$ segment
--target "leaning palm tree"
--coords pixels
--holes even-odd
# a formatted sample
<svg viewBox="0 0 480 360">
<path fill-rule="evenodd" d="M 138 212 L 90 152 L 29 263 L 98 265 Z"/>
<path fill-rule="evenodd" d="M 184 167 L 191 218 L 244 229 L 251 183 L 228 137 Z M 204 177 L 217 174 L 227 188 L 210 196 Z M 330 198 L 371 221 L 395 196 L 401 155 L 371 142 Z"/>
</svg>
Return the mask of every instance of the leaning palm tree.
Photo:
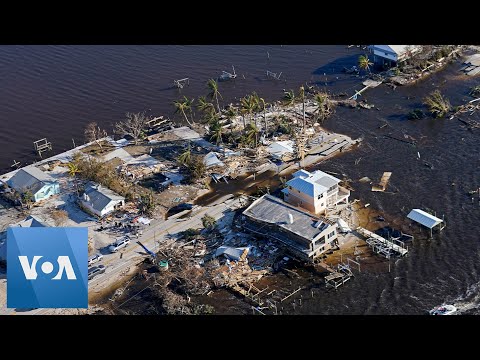
<svg viewBox="0 0 480 360">
<path fill-rule="evenodd" d="M 182 154 L 181 153 L 177 159 L 177 161 L 181 164 L 187 166 L 191 163 L 191 147 L 189 142 L 188 146 Z"/>
<path fill-rule="evenodd" d="M 175 113 L 180 112 L 182 113 L 185 119 L 190 126 L 192 126 L 187 116 L 186 111 L 190 111 L 191 110 L 191 106 L 193 101 L 184 96 L 184 98 L 178 101 L 174 101 L 174 104 L 176 108 Z"/>
<path fill-rule="evenodd" d="M 77 194 L 78 197 L 79 195 L 78 185 L 77 178 L 77 173 L 79 173 L 81 172 L 77 164 L 71 162 L 67 164 L 68 168 L 68 172 L 69 176 L 73 178 Z"/>
<path fill-rule="evenodd" d="M 205 114 L 209 114 L 213 112 L 215 112 L 215 108 L 213 104 L 212 103 L 207 101 L 205 96 L 200 96 L 198 99 L 197 109 L 201 111 Z"/>
<path fill-rule="evenodd" d="M 216 101 L 217 107 L 219 114 L 221 111 L 219 104 L 218 97 L 220 96 L 223 100 L 223 98 L 220 93 L 218 87 L 218 82 L 213 79 L 209 79 L 207 83 L 207 87 L 208 87 L 210 91 L 209 96 L 212 100 L 215 99 Z"/>
<path fill-rule="evenodd" d="M 358 64 L 359 68 L 370 72 L 370 66 L 374 64 L 370 62 L 368 58 L 368 55 L 360 55 L 358 60 Z"/>
</svg>

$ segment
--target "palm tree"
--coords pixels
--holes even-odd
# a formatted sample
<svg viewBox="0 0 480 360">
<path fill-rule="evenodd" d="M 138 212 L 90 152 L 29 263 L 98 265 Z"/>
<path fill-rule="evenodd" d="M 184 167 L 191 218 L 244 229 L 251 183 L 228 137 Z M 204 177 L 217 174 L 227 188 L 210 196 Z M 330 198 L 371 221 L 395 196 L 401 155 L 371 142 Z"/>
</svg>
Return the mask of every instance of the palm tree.
<svg viewBox="0 0 480 360">
<path fill-rule="evenodd" d="M 255 126 L 255 125 L 250 123 L 247 127 L 246 130 L 245 137 L 246 143 L 250 145 L 253 143 L 255 147 L 256 148 L 257 148 L 257 144 L 258 138 L 257 140 L 258 134 L 258 130 Z"/>
<path fill-rule="evenodd" d="M 251 116 L 257 106 L 254 96 L 250 95 L 244 96 L 246 97 L 241 98 L 241 104 L 240 102 L 241 108 L 241 112 L 245 114 L 249 114 L 250 120 L 251 123 Z M 244 120 L 244 124 L 245 126 L 245 122 Z"/>
<path fill-rule="evenodd" d="M 175 113 L 179 112 L 180 111 L 183 115 L 185 119 L 190 126 L 192 126 L 186 114 L 186 111 L 190 110 L 191 112 L 191 106 L 193 102 L 194 101 L 189 99 L 185 96 L 184 95 L 184 99 L 178 101 L 174 101 L 174 104 L 176 108 Z"/>
<path fill-rule="evenodd" d="M 302 101 L 303 118 L 303 122 L 302 131 L 306 130 L 305 129 L 306 121 L 305 104 L 305 90 L 303 84 L 299 89 L 299 97 Z"/>
<path fill-rule="evenodd" d="M 77 173 L 79 173 L 81 172 L 77 164 L 71 162 L 67 164 L 68 168 L 68 173 L 70 177 L 74 178 L 75 188 L 76 188 L 77 196 L 79 196 L 78 184 L 77 179 Z"/>
<path fill-rule="evenodd" d="M 294 105 L 296 101 L 296 97 L 294 91 L 292 90 L 288 90 L 290 91 L 285 91 L 283 99 L 286 106 L 292 106 Z"/>
<path fill-rule="evenodd" d="M 198 101 L 197 108 L 205 114 L 209 114 L 213 112 L 215 112 L 215 108 L 213 104 L 212 103 L 207 101 L 205 96 L 200 96 L 198 99 Z"/>
<path fill-rule="evenodd" d="M 220 96 L 223 100 L 223 98 L 220 93 L 218 87 L 218 82 L 213 79 L 209 79 L 207 83 L 207 87 L 208 87 L 210 91 L 209 95 L 212 100 L 215 99 L 216 101 L 217 107 L 219 114 L 221 111 L 219 104 L 218 97 Z"/>
<path fill-rule="evenodd" d="M 182 154 L 181 153 L 177 159 L 177 161 L 181 164 L 187 166 L 191 163 L 191 147 L 189 142 L 188 146 Z"/>
<path fill-rule="evenodd" d="M 370 72 L 370 66 L 374 64 L 370 62 L 368 58 L 368 55 L 360 55 L 358 60 L 358 64 L 359 68 Z"/>
<path fill-rule="evenodd" d="M 326 119 L 331 112 L 330 103 L 328 98 L 328 94 L 324 93 L 316 93 L 314 97 L 314 101 L 315 101 L 317 105 L 317 109 L 313 112 L 318 114 L 317 116 L 320 120 L 321 122 Z"/>
<path fill-rule="evenodd" d="M 240 101 L 240 112 L 242 116 L 244 131 L 246 127 L 245 115 L 248 114 L 249 110 L 249 103 L 246 95 L 245 97 L 241 98 Z"/>
<path fill-rule="evenodd" d="M 264 123 L 265 129 L 265 136 L 269 135 L 268 134 L 268 127 L 266 117 L 266 103 L 264 99 L 265 98 L 259 98 L 259 102 L 262 106 L 261 105 L 261 109 L 263 112 Z"/>
<path fill-rule="evenodd" d="M 21 194 L 21 197 L 22 205 L 25 205 L 27 209 L 29 209 L 31 208 L 34 201 L 34 196 L 30 188 L 26 188 Z"/>
<path fill-rule="evenodd" d="M 224 141 L 222 140 L 223 130 L 221 125 L 218 119 L 215 119 L 215 121 L 212 121 L 209 126 L 210 139 L 211 141 L 215 141 L 217 146 Z"/>
<path fill-rule="evenodd" d="M 254 90 L 251 95 L 251 99 L 253 110 L 254 112 L 258 112 L 262 110 L 261 105 L 261 101 L 259 96 Z M 258 128 L 257 118 L 255 114 L 254 116 L 255 122 L 255 126 Z"/>
<path fill-rule="evenodd" d="M 225 114 L 228 120 L 231 120 L 237 116 L 238 116 L 238 108 L 230 104 Z M 233 124 L 230 124 L 230 133 L 233 133 Z"/>
</svg>

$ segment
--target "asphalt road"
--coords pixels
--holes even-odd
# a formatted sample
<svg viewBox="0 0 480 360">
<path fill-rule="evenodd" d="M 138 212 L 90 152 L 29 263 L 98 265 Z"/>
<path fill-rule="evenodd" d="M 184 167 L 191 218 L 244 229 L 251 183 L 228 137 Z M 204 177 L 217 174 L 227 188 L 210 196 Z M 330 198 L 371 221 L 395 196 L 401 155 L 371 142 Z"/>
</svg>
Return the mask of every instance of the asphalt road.
<svg viewBox="0 0 480 360">
<path fill-rule="evenodd" d="M 138 240 L 150 250 L 156 252 L 159 244 L 169 239 L 171 235 L 175 235 L 190 228 L 203 228 L 201 219 L 206 213 L 218 220 L 227 213 L 235 210 L 241 206 L 239 198 L 233 200 L 231 195 L 218 200 L 215 204 L 208 206 L 196 208 L 190 218 L 184 219 L 173 219 L 163 220 L 155 219 L 143 230 L 143 234 L 139 236 Z M 129 245 L 116 253 L 104 255 L 102 260 L 94 265 L 101 264 L 106 267 L 105 273 L 98 275 L 89 282 L 89 296 L 99 293 L 107 289 L 121 278 L 123 273 L 134 267 L 149 255 L 145 251 L 137 242 L 137 238 L 133 237 Z M 17 314 L 44 315 L 55 313 L 52 309 L 34 309 L 36 310 L 18 312 Z M 16 313 L 14 309 L 7 309 L 7 314 L 11 314 Z"/>
</svg>

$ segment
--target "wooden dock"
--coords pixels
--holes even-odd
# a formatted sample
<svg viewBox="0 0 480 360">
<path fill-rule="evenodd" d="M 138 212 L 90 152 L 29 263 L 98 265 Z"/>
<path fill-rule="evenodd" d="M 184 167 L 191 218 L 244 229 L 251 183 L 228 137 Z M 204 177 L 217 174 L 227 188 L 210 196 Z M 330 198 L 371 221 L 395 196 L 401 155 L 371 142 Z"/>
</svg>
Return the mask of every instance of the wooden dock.
<svg viewBox="0 0 480 360">
<path fill-rule="evenodd" d="M 403 246 L 399 245 L 392 241 L 390 241 L 372 232 L 361 227 L 357 227 L 356 231 L 367 239 L 367 243 L 373 248 L 375 252 L 385 255 L 385 257 L 389 258 L 392 252 L 399 254 L 401 257 L 408 253 L 408 249 Z M 403 243 L 396 240 L 398 242 L 403 244 Z"/>
</svg>

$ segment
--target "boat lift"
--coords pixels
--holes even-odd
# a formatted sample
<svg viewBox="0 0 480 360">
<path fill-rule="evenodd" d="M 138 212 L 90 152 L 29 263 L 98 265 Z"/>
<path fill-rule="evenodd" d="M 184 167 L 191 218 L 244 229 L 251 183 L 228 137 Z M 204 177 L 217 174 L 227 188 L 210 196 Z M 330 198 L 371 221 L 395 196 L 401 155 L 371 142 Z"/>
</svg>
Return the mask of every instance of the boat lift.
<svg viewBox="0 0 480 360">
<path fill-rule="evenodd" d="M 232 79 L 234 79 L 238 76 L 237 75 L 235 71 L 234 67 L 232 64 L 233 73 L 230 73 L 226 71 L 222 71 L 222 73 L 219 77 L 219 80 L 224 81 Z"/>
<path fill-rule="evenodd" d="M 282 72 L 279 73 L 279 74 L 272 72 L 268 70 L 266 72 L 266 76 L 269 77 L 270 77 L 276 80 L 281 80 L 280 78 L 282 74 Z"/>
<path fill-rule="evenodd" d="M 189 78 L 182 78 L 184 79 L 174 80 L 174 86 L 175 86 L 180 89 L 182 89 L 184 86 L 189 85 Z"/>
</svg>

